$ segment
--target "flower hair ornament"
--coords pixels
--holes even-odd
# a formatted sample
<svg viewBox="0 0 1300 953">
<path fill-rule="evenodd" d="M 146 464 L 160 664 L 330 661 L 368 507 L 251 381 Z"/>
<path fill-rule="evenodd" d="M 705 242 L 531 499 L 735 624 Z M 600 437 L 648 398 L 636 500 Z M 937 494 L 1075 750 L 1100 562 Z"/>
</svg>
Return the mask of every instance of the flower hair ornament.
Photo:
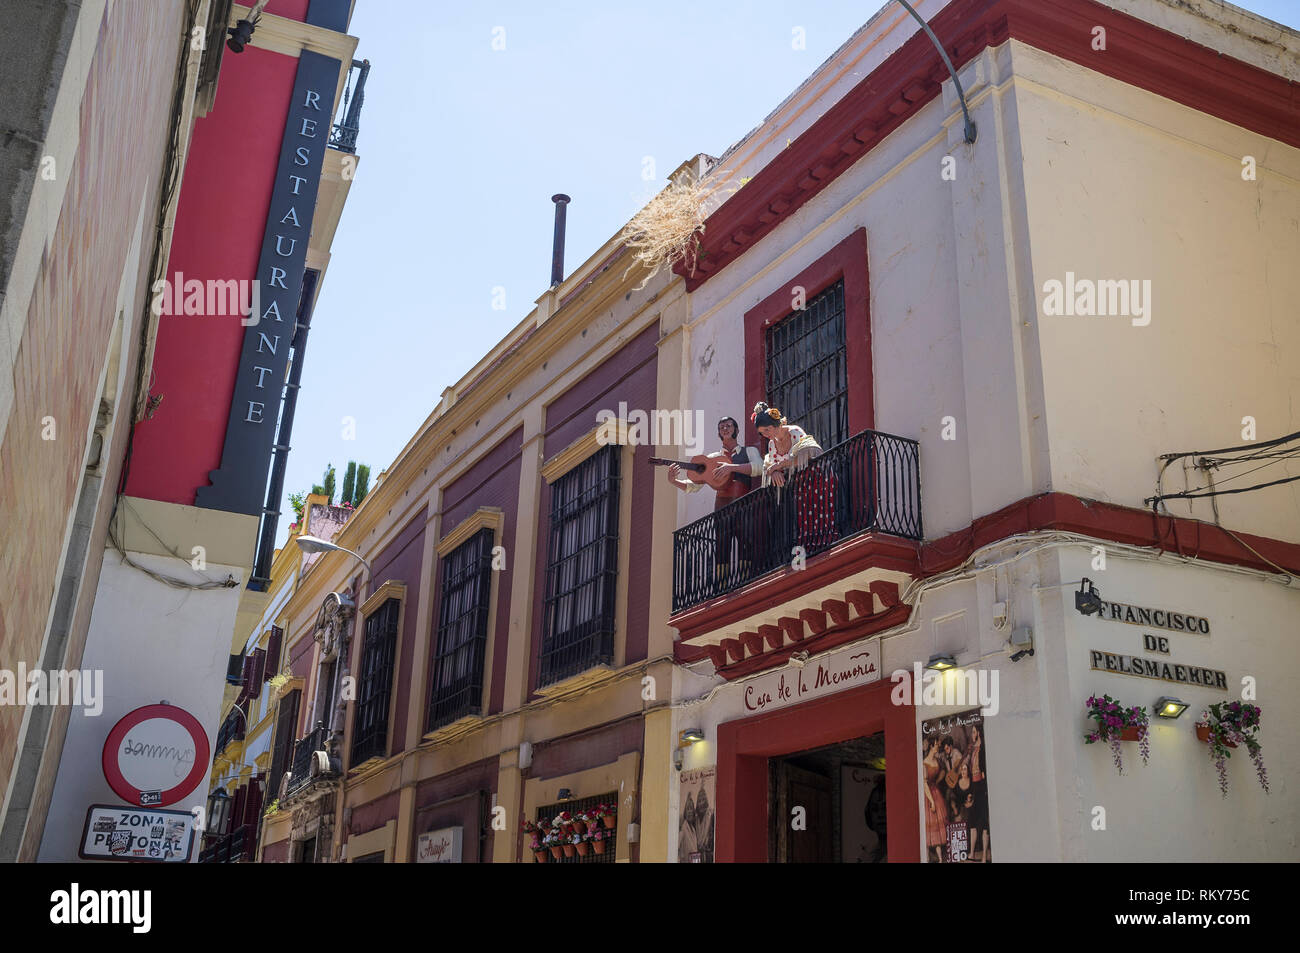
<svg viewBox="0 0 1300 953">
<path fill-rule="evenodd" d="M 781 426 L 783 418 L 779 410 L 775 408 L 770 407 L 765 403 L 760 401 L 755 406 L 751 416 L 751 422 L 758 426 Z M 758 418 L 766 418 L 764 421 Z"/>
</svg>

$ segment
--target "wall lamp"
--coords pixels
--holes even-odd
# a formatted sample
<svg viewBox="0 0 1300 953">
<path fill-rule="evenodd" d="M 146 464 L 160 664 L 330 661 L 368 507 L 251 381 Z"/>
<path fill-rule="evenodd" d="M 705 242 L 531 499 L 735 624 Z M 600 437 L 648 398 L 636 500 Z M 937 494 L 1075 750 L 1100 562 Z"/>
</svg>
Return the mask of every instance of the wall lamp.
<svg viewBox="0 0 1300 953">
<path fill-rule="evenodd" d="M 1176 698 L 1163 696 L 1156 700 L 1153 710 L 1154 714 L 1159 717 L 1173 719 L 1180 717 L 1189 705 Z"/>
<path fill-rule="evenodd" d="M 1085 616 L 1100 613 L 1103 607 L 1101 598 L 1093 583 L 1085 576 L 1081 581 L 1079 590 L 1075 594 L 1075 601 L 1076 609 Z"/>
<path fill-rule="evenodd" d="M 573 795 L 571 789 L 565 788 L 561 788 L 558 793 L 557 797 L 557 801 L 562 802 L 573 800 Z"/>
<path fill-rule="evenodd" d="M 942 672 L 957 667 L 956 657 L 950 654 L 936 654 L 931 656 L 925 667 L 925 669 Z"/>
<path fill-rule="evenodd" d="M 228 28 L 229 38 L 226 46 L 234 53 L 241 53 L 249 42 L 264 10 L 270 0 L 258 0 L 250 9 L 248 18 L 240 19 L 235 26 Z"/>
<path fill-rule="evenodd" d="M 684 761 L 684 750 L 695 744 L 705 740 L 704 730 L 697 728 L 691 728 L 679 731 L 679 743 L 673 754 L 673 761 L 675 769 L 679 772 L 683 769 Z"/>
</svg>

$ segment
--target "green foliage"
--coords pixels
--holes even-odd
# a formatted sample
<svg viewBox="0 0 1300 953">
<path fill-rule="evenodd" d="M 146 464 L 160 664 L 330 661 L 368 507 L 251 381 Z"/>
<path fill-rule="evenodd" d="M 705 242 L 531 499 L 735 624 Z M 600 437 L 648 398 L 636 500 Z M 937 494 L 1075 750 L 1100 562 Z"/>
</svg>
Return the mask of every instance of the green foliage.
<svg viewBox="0 0 1300 953">
<path fill-rule="evenodd" d="M 342 492 L 340 503 L 352 503 L 354 491 L 357 466 L 355 461 L 349 461 L 343 481 Z"/>
<path fill-rule="evenodd" d="M 367 494 L 369 489 L 370 469 L 369 465 L 359 464 L 357 468 L 356 482 L 353 500 L 354 506 L 359 506 Z"/>
<path fill-rule="evenodd" d="M 289 495 L 289 500 L 295 515 L 295 523 L 301 525 L 303 517 L 307 494 L 301 493 L 293 493 Z"/>
</svg>

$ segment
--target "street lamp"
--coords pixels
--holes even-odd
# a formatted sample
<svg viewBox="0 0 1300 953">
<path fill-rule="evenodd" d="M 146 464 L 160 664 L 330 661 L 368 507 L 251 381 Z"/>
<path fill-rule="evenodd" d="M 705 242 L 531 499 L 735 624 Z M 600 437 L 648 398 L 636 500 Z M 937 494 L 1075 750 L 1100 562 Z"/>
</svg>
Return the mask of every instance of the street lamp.
<svg viewBox="0 0 1300 953">
<path fill-rule="evenodd" d="M 296 541 L 301 550 L 306 553 L 319 553 L 331 551 L 340 551 L 351 555 L 363 565 L 367 571 L 372 572 L 369 563 L 356 553 L 326 540 L 311 536 L 297 536 Z"/>
</svg>

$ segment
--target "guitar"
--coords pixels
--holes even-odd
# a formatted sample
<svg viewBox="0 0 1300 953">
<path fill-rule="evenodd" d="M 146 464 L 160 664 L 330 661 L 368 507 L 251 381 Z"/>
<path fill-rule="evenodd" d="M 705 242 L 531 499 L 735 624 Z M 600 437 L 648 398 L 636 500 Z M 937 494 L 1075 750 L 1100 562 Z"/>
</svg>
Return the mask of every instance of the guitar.
<svg viewBox="0 0 1300 953">
<path fill-rule="evenodd" d="M 650 458 L 649 462 L 653 465 L 659 466 L 678 465 L 686 474 L 688 479 L 695 483 L 705 484 L 717 490 L 722 489 L 734 480 L 741 483 L 748 489 L 751 485 L 752 476 L 735 472 L 719 472 L 719 467 L 731 463 L 729 455 L 724 450 L 713 454 L 698 455 L 687 461 L 658 458 Z"/>
<path fill-rule="evenodd" d="M 967 755 L 962 755 L 956 762 L 947 772 L 945 776 L 945 784 L 951 790 L 957 786 L 959 779 L 959 770 L 961 766 L 967 759 Z"/>
</svg>

